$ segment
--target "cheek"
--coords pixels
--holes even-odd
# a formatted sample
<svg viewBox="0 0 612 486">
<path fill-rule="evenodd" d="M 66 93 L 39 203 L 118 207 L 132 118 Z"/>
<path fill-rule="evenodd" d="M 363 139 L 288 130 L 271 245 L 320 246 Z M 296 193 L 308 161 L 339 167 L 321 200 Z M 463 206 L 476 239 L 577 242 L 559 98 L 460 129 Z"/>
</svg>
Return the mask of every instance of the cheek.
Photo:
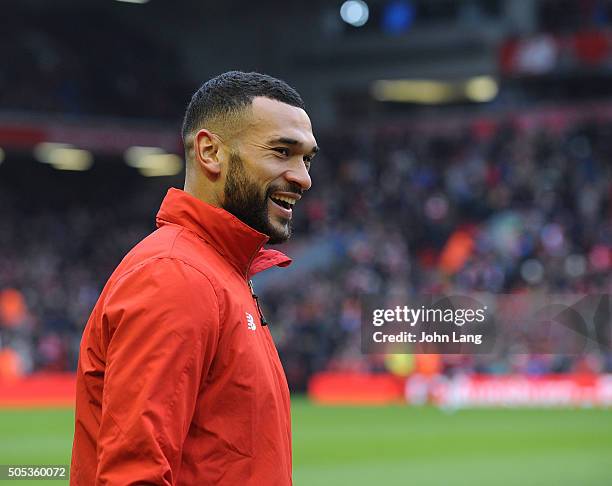
<svg viewBox="0 0 612 486">
<path fill-rule="evenodd" d="M 253 167 L 253 175 L 263 181 L 269 182 L 279 178 L 286 169 L 288 165 L 288 160 L 273 156 L 261 160 L 257 165 Z"/>
<path fill-rule="evenodd" d="M 253 185 L 257 186 L 260 192 L 265 195 L 268 195 L 272 193 L 274 188 L 277 187 L 282 186 L 282 176 L 284 168 L 283 163 L 285 161 L 263 159 L 258 162 L 247 166 L 249 182 Z"/>
</svg>

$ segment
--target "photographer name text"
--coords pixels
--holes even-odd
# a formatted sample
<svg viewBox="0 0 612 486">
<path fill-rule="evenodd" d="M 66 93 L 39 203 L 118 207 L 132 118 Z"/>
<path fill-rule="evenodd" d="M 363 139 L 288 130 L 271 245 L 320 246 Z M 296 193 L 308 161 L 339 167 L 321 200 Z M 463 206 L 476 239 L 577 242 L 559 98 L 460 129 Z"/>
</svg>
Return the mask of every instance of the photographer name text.
<svg viewBox="0 0 612 486">
<path fill-rule="evenodd" d="M 374 342 L 379 343 L 465 343 L 482 344 L 482 334 L 465 334 L 453 332 L 450 334 L 445 334 L 434 332 L 421 332 L 420 334 L 406 331 L 395 334 L 384 334 L 381 330 L 373 333 L 372 337 Z"/>
</svg>

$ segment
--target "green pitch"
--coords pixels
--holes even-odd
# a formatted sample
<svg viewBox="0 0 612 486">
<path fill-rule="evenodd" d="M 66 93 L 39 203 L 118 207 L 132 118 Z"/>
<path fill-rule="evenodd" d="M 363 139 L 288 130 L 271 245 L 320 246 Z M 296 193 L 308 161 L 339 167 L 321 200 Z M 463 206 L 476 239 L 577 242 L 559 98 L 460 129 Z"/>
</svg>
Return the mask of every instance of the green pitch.
<svg viewBox="0 0 612 486">
<path fill-rule="evenodd" d="M 602 486 L 612 484 L 612 410 L 470 410 L 448 413 L 430 408 L 411 408 L 403 406 L 375 407 L 317 407 L 300 398 L 293 401 L 294 447 L 294 478 L 296 486 L 362 486 L 426 485 L 455 486 L 466 485 L 526 486 L 533 485 L 576 486 Z M 72 437 L 73 418 L 71 410 L 42 409 L 38 410 L 0 410 L 0 464 L 69 464 Z M 63 482 L 0 481 L 1 484 L 67 484 Z"/>
</svg>

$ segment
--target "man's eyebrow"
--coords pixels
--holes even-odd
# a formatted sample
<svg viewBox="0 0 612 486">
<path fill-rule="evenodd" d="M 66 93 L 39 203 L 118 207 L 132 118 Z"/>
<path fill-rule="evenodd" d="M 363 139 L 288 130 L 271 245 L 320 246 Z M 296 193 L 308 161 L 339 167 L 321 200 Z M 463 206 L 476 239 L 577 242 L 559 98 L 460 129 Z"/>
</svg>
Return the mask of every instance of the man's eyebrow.
<svg viewBox="0 0 612 486">
<path fill-rule="evenodd" d="M 302 145 L 300 144 L 302 143 L 297 140 L 291 138 L 285 137 L 279 137 L 268 141 L 268 144 L 271 145 L 278 143 L 288 145 L 294 146 L 295 145 Z M 315 145 L 312 149 L 310 153 L 315 154 L 321 149 L 319 147 Z"/>
<path fill-rule="evenodd" d="M 291 138 L 285 137 L 277 137 L 279 138 L 275 138 L 268 141 L 268 144 L 272 144 L 279 143 L 289 145 L 297 145 L 301 143 L 296 140 Z"/>
</svg>

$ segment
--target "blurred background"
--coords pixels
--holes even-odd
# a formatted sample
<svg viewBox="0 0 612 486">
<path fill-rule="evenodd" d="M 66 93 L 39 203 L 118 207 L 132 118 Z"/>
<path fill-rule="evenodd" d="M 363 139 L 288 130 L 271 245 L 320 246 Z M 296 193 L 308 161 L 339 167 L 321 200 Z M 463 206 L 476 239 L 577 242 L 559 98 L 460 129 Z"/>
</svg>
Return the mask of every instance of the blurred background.
<svg viewBox="0 0 612 486">
<path fill-rule="evenodd" d="M 562 354 L 552 343 L 533 354 L 527 344 L 538 337 L 521 328 L 524 350 L 484 355 L 363 355 L 360 342 L 361 308 L 366 298 L 393 305 L 418 294 L 455 292 L 610 294 L 612 287 L 612 1 L 602 0 L 398 0 L 234 1 L 88 0 L 5 0 L 0 7 L 0 427 L 1 464 L 69 463 L 72 434 L 74 379 L 81 333 L 106 279 L 131 247 L 154 229 L 154 217 L 169 186 L 182 188 L 184 161 L 179 133 L 183 112 L 193 92 L 208 78 L 232 69 L 261 71 L 286 80 L 303 95 L 321 151 L 312 168 L 313 186 L 296 210 L 294 238 L 281 248 L 295 260 L 290 268 L 263 273 L 254 281 L 277 344 L 293 395 L 295 483 L 299 485 L 368 484 L 503 484 L 612 485 L 612 362 L 609 309 L 607 333 L 595 348 L 579 355 Z"/>
</svg>

